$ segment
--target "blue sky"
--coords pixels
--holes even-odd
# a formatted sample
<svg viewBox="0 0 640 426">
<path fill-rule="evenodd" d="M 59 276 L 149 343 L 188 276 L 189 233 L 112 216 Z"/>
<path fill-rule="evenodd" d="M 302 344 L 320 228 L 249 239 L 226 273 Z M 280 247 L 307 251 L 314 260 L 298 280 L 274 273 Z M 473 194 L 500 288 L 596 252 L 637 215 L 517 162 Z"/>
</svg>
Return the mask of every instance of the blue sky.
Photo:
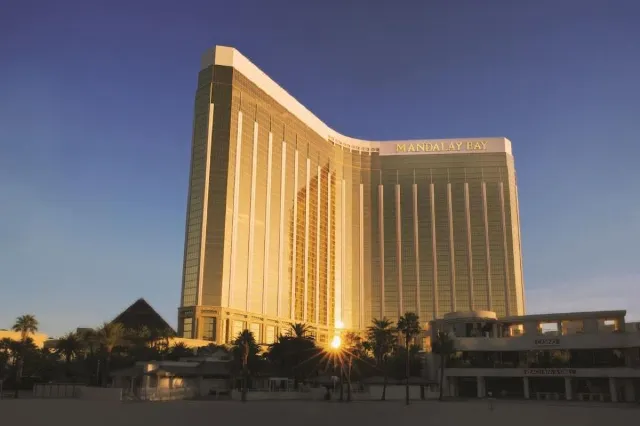
<svg viewBox="0 0 640 426">
<path fill-rule="evenodd" d="M 144 297 L 174 325 L 179 302 L 184 224 L 194 90 L 202 51 L 216 43 L 235 46 L 328 124 L 342 133 L 369 139 L 439 138 L 505 136 L 512 140 L 519 182 L 527 306 L 529 312 L 627 308 L 631 317 L 640 320 L 640 264 L 635 244 L 640 240 L 640 186 L 638 169 L 640 122 L 640 2 L 585 0 L 515 2 L 510 0 L 394 2 L 358 1 L 297 2 L 293 1 L 108 1 L 5 1 L 0 10 L 0 328 L 9 327 L 18 314 L 36 313 L 44 332 L 56 335 L 79 326 L 93 326 L 110 319 L 137 298 Z"/>
</svg>

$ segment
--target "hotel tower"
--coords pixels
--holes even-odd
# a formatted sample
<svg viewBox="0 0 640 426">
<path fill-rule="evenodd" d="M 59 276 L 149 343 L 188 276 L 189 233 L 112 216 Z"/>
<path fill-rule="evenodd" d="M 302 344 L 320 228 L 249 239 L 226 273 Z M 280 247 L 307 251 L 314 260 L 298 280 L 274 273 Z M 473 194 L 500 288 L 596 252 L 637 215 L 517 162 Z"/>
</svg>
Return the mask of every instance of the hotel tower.
<svg viewBox="0 0 640 426">
<path fill-rule="evenodd" d="M 369 141 L 344 136 L 330 128 L 234 48 L 218 46 L 204 54 L 196 88 L 181 300 L 178 325 L 179 335 L 222 343 L 231 341 L 244 328 L 251 330 L 259 342 L 270 343 L 293 322 L 305 322 L 313 328 L 320 343 L 326 343 L 336 328 L 363 330 L 375 317 L 395 320 L 406 311 L 416 312 L 424 323 L 450 312 L 488 310 L 501 315 L 524 315 L 524 298 L 517 185 L 510 140 L 501 137 L 439 140 Z"/>
</svg>

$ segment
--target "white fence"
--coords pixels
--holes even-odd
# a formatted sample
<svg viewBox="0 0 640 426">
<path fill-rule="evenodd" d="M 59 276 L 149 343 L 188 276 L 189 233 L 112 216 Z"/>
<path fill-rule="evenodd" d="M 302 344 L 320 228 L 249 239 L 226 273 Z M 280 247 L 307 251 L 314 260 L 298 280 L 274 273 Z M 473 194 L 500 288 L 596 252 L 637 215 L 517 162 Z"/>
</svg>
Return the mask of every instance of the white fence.
<svg viewBox="0 0 640 426">
<path fill-rule="evenodd" d="M 197 389 L 185 388 L 139 388 L 132 391 L 126 391 L 123 395 L 124 400 L 155 401 L 165 401 L 189 399 L 198 396 L 198 392 Z"/>
<path fill-rule="evenodd" d="M 103 400 L 118 401 L 122 400 L 122 390 L 117 388 L 109 388 L 89 387 L 84 385 L 59 383 L 61 384 L 35 384 L 33 390 L 33 396 L 36 398 L 54 398 L 68 399 L 75 398 L 85 400 Z"/>
<path fill-rule="evenodd" d="M 37 398 L 74 398 L 78 397 L 79 389 L 80 387 L 84 387 L 83 385 L 73 384 L 69 384 L 61 383 L 59 384 L 35 384 L 33 390 L 33 396 Z"/>
</svg>

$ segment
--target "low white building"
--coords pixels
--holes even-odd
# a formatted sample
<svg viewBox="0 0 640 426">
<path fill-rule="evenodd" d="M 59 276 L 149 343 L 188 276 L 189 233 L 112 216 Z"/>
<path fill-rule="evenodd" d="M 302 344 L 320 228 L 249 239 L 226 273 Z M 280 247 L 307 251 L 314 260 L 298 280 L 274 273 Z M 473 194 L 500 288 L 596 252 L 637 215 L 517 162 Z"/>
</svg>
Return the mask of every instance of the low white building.
<svg viewBox="0 0 640 426">
<path fill-rule="evenodd" d="M 539 399 L 594 400 L 600 401 L 629 402 L 640 400 L 640 329 L 637 323 L 625 323 L 626 311 L 603 311 L 531 315 L 497 318 L 494 312 L 477 311 L 451 313 L 430 323 L 429 331 L 431 340 L 435 340 L 438 331 L 446 331 L 454 342 L 455 352 L 447 363 L 444 375 L 445 394 L 452 396 Z M 434 380 L 438 377 L 439 356 L 432 353 L 427 374 Z"/>
<path fill-rule="evenodd" d="M 208 357 L 186 358 L 179 361 L 161 361 L 139 362 L 132 367 L 112 372 L 113 388 L 122 388 L 124 397 L 145 400 L 166 400 L 200 398 L 225 396 L 230 397 L 232 382 L 231 367 L 226 352 L 219 351 Z"/>
</svg>

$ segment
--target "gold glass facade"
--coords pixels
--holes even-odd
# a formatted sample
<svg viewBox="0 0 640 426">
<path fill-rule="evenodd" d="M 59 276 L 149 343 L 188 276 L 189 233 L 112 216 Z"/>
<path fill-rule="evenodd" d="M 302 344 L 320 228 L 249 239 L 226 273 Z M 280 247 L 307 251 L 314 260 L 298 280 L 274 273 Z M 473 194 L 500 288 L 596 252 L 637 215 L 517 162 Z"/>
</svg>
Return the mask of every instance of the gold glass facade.
<svg viewBox="0 0 640 426">
<path fill-rule="evenodd" d="M 465 153 L 441 155 L 383 155 L 374 143 L 344 141 L 321 133 L 319 121 L 295 101 L 249 63 L 223 61 L 231 50 L 220 52 L 200 71 L 196 94 L 181 303 L 178 329 L 182 337 L 204 338 L 227 343 L 244 327 L 253 331 L 259 341 L 269 343 L 292 322 L 305 322 L 313 327 L 321 344 L 327 342 L 335 326 L 361 330 L 377 317 L 396 319 L 401 311 L 417 311 L 425 322 L 453 310 L 491 309 L 501 314 L 524 314 L 516 183 L 512 156 L 506 152 Z"/>
</svg>

